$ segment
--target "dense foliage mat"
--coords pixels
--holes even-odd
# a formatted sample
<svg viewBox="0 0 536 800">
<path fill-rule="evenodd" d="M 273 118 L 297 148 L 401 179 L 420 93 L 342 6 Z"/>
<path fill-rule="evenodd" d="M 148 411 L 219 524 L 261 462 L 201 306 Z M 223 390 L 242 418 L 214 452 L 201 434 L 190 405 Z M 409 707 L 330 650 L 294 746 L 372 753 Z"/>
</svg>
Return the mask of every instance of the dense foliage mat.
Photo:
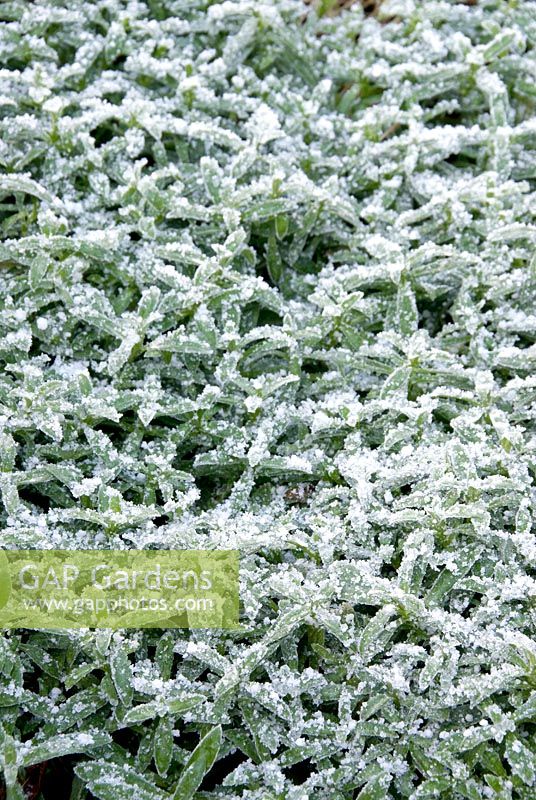
<svg viewBox="0 0 536 800">
<path fill-rule="evenodd" d="M 360 4 L 334 18 L 327 2 L 310 8 L 295 0 L 44 0 L 0 5 L 0 299 L 1 545 L 8 548 L 238 548 L 241 555 L 241 631 L 16 631 L 1 638 L 0 749 L 8 800 L 69 797 L 111 800 L 242 798 L 249 800 L 382 800 L 386 798 L 534 798 L 536 775 L 535 461 L 536 445 L 535 4 L 526 0 L 483 0 L 469 4 L 443 0 L 390 0 L 367 15 Z"/>
</svg>

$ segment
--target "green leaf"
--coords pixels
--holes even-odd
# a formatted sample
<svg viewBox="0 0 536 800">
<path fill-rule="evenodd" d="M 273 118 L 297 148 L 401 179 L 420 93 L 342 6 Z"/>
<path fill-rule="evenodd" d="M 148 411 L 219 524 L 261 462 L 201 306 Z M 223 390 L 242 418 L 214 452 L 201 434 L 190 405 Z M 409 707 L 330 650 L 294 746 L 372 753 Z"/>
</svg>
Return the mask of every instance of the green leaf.
<svg viewBox="0 0 536 800">
<path fill-rule="evenodd" d="M 194 708 L 201 704 L 206 698 L 200 694 L 196 695 L 194 694 L 184 698 L 166 698 L 162 700 L 161 705 L 164 712 L 173 715 L 181 714 Z"/>
<path fill-rule="evenodd" d="M 51 723 L 58 732 L 63 731 L 78 724 L 85 718 L 93 714 L 100 708 L 105 705 L 105 701 L 98 688 L 92 687 L 87 689 L 82 690 L 71 696 L 62 704 L 58 708 Z"/>
<path fill-rule="evenodd" d="M 127 765 L 120 765 L 104 761 L 98 761 L 90 763 L 82 764 L 75 767 L 75 772 L 78 777 L 85 782 L 92 794 L 99 800 L 168 800 L 168 795 L 145 777 L 139 774 L 131 767 Z"/>
<path fill-rule="evenodd" d="M 271 233 L 268 239 L 266 250 L 267 267 L 270 278 L 274 284 L 278 283 L 282 274 L 282 262 L 275 235 Z"/>
<path fill-rule="evenodd" d="M 14 786 L 17 781 L 19 762 L 17 751 L 17 746 L 15 741 L 12 736 L 7 735 L 4 739 L 3 746 L 2 761 L 4 779 L 8 788 Z"/>
<path fill-rule="evenodd" d="M 163 680 L 169 680 L 171 676 L 174 657 L 174 647 L 175 641 L 170 632 L 166 632 L 161 637 L 158 642 L 155 653 L 155 660 L 160 670 Z"/>
<path fill-rule="evenodd" d="M 393 628 L 389 629 L 388 624 L 393 618 L 397 616 L 397 610 L 395 606 L 389 604 L 380 609 L 366 626 L 361 634 L 358 647 L 360 655 L 364 660 L 366 664 L 379 652 L 383 649 L 386 640 L 395 633 Z"/>
<path fill-rule="evenodd" d="M 522 741 L 513 734 L 509 734 L 506 738 L 505 747 L 505 757 L 509 763 L 514 775 L 518 776 L 527 786 L 534 786 L 536 783 L 536 753 L 532 750 Z"/>
<path fill-rule="evenodd" d="M 179 715 L 194 708 L 202 703 L 205 698 L 203 695 L 191 695 L 187 697 L 171 698 L 165 697 L 132 707 L 127 711 L 122 720 L 122 726 L 138 723 L 150 719 L 154 719 L 158 716 L 167 715 Z"/>
<path fill-rule="evenodd" d="M 159 337 L 151 342 L 147 347 L 147 354 L 165 351 L 193 355 L 204 356 L 211 355 L 213 351 L 211 346 L 207 342 L 189 336 L 183 332 L 177 330 Z"/>
<path fill-rule="evenodd" d="M 395 396 L 399 396 L 403 398 L 407 397 L 409 379 L 411 375 L 411 369 L 407 365 L 403 365 L 396 368 L 387 378 L 383 384 L 380 393 L 380 398 L 384 399 Z"/>
<path fill-rule="evenodd" d="M 55 758 L 75 753 L 85 753 L 94 749 L 104 747 L 112 741 L 107 733 L 92 730 L 87 732 L 80 732 L 68 734 L 60 734 L 51 738 L 44 742 L 35 744 L 24 750 L 21 759 L 21 766 L 28 767 Z"/>
<path fill-rule="evenodd" d="M 368 781 L 357 796 L 357 800 L 385 800 L 387 794 L 388 782 L 386 786 L 385 776 L 380 776 L 378 778 Z"/>
<path fill-rule="evenodd" d="M 49 267 L 49 258 L 43 254 L 38 254 L 32 261 L 29 273 L 29 283 L 32 290 L 35 290 L 39 288 L 46 274 Z"/>
<path fill-rule="evenodd" d="M 215 726 L 201 740 L 187 761 L 172 795 L 172 800 L 191 800 L 206 774 L 210 770 L 218 755 L 222 741 L 222 731 L 221 726 Z"/>
<path fill-rule="evenodd" d="M 161 296 L 161 292 L 157 286 L 152 286 L 143 292 L 138 305 L 138 313 L 141 318 L 145 320 L 155 311 L 158 306 Z"/>
<path fill-rule="evenodd" d="M 289 228 L 289 220 L 288 216 L 283 214 L 276 216 L 275 221 L 275 232 L 278 240 L 282 240 L 287 235 Z"/>
<path fill-rule="evenodd" d="M 154 735 L 154 760 L 159 776 L 165 776 L 170 766 L 173 752 L 173 725 L 170 717 L 161 717 L 156 727 Z"/>
<path fill-rule="evenodd" d="M 155 700 L 144 704 L 141 704 L 129 709 L 122 719 L 122 726 L 126 726 L 157 717 L 160 712 L 160 702 Z"/>
<path fill-rule="evenodd" d="M 112 653 L 110 660 L 110 673 L 116 690 L 120 700 L 126 706 L 131 705 L 133 694 L 131 665 L 127 654 L 124 648 L 119 645 Z"/>
<path fill-rule="evenodd" d="M 402 279 L 399 285 L 396 302 L 397 326 L 400 333 L 408 337 L 417 330 L 418 324 L 418 314 L 415 296 L 408 280 Z"/>
<path fill-rule="evenodd" d="M 19 192 L 31 195 L 43 201 L 52 202 L 54 197 L 41 185 L 36 181 L 24 175 L 13 173 L 13 174 L 0 176 L 0 194 L 6 195 L 15 192 Z"/>
</svg>

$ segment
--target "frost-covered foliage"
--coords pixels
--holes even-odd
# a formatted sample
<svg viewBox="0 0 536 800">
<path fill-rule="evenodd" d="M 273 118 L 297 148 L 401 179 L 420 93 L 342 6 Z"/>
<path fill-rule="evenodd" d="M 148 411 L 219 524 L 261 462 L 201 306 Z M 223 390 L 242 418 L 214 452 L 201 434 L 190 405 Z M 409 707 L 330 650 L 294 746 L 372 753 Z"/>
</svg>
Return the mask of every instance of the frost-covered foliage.
<svg viewBox="0 0 536 800">
<path fill-rule="evenodd" d="M 243 628 L 238 631 L 20 632 L 1 639 L 0 742 L 8 798 L 56 797 L 59 754 L 74 768 L 73 800 L 179 800 L 221 798 L 252 800 L 382 800 L 386 798 L 534 798 L 536 775 L 536 699 L 534 483 L 536 446 L 535 4 L 526 0 L 481 0 L 472 6 L 445 0 L 392 0 L 366 18 L 360 3 L 338 17 L 319 17 L 297 0 L 44 0 L 1 4 L 0 211 L 2 542 L 3 547 L 239 548 Z"/>
</svg>

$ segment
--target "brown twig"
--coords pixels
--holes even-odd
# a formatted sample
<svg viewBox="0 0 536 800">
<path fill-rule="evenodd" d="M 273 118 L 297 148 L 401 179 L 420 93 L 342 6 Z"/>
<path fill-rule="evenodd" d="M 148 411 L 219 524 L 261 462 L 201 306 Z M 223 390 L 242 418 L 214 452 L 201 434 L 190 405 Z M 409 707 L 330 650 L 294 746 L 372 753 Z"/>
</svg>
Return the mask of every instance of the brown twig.
<svg viewBox="0 0 536 800">
<path fill-rule="evenodd" d="M 401 127 L 401 123 L 397 122 L 394 122 L 381 136 L 379 141 L 383 141 L 387 139 L 392 135 Z"/>
<path fill-rule="evenodd" d="M 23 784 L 23 790 L 27 800 L 34 800 L 40 793 L 46 767 L 48 762 L 46 761 L 28 768 L 27 772 L 27 776 Z"/>
</svg>

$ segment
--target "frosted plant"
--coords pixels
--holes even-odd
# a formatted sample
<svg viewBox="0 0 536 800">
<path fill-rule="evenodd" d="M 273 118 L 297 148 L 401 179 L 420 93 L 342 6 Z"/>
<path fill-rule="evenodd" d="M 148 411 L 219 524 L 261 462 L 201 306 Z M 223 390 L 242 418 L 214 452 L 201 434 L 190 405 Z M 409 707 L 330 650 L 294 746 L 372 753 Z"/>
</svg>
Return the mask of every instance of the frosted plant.
<svg viewBox="0 0 536 800">
<path fill-rule="evenodd" d="M 0 749 L 7 799 L 53 796 L 63 756 L 74 769 L 72 800 L 209 800 L 351 800 L 449 798 L 533 799 L 536 785 L 535 502 L 536 427 L 535 8 L 531 0 L 387 0 L 366 14 L 360 3 L 334 17 L 332 2 L 308 9 L 298 0 L 70 0 L 10 1 L 0 5 L 0 230 L 0 304 L 1 546 L 8 548 L 238 548 L 241 555 L 241 631 L 7 632 L 0 641 Z"/>
</svg>

